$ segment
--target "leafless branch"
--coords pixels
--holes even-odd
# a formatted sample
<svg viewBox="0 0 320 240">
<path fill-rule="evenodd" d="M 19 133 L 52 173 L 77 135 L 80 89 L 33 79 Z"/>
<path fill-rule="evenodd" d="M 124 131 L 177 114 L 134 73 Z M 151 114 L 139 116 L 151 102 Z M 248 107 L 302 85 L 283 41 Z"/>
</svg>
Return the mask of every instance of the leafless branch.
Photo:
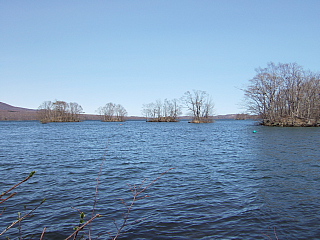
<svg viewBox="0 0 320 240">
<path fill-rule="evenodd" d="M 4 196 L 14 189 L 16 188 L 23 183 L 29 180 L 35 173 L 35 171 L 32 171 L 29 175 L 29 176 L 25 178 L 25 179 L 20 182 L 16 184 L 8 190 L 0 195 L 0 198 Z M 8 196 L 10 197 L 1 202 L 2 203 L 8 199 L 12 197 L 13 196 Z"/>
<path fill-rule="evenodd" d="M 46 200 L 47 199 L 43 199 L 40 204 L 33 209 L 28 213 L 26 214 L 22 217 L 20 218 L 19 216 L 18 220 L 17 220 L 10 225 L 4 230 L 0 233 L 0 237 L 2 235 L 15 225 L 18 223 L 19 223 L 27 217 L 29 216 L 39 208 Z"/>
<path fill-rule="evenodd" d="M 77 230 L 64 240 L 68 240 L 70 239 L 80 231 L 84 229 L 83 228 L 89 224 L 95 219 L 99 217 L 103 217 L 101 216 L 103 215 L 97 214 L 90 219 L 84 224 L 81 226 L 77 228 Z"/>
<path fill-rule="evenodd" d="M 46 228 L 45 226 L 44 228 L 41 235 L 40 240 L 43 240 L 44 234 L 45 236 Z"/>
<path fill-rule="evenodd" d="M 119 227 L 116 222 L 114 219 L 114 223 L 117 229 L 117 233 L 115 235 L 112 239 L 115 240 L 122 234 L 124 228 L 129 225 L 128 223 L 129 217 L 131 213 L 133 207 L 136 201 L 148 197 L 147 195 L 143 197 L 138 198 L 139 195 L 144 192 L 151 186 L 157 182 L 163 175 L 167 173 L 174 168 L 170 168 L 155 179 L 146 186 L 144 188 L 143 186 L 146 180 L 143 180 L 142 184 L 137 186 L 136 184 L 132 185 L 130 190 L 133 194 L 133 196 L 129 205 L 123 200 L 125 199 L 120 199 L 125 206 L 126 206 L 127 210 L 123 215 L 123 221 L 121 226 Z M 143 220 L 137 220 L 139 221 L 135 221 L 135 223 L 141 221 Z"/>
</svg>

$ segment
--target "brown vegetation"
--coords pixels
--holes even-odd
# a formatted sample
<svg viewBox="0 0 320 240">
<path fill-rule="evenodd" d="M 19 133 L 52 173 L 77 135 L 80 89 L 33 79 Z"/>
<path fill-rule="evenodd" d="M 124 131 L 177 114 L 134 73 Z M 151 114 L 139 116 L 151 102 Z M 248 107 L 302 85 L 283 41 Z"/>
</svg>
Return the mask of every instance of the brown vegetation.
<svg viewBox="0 0 320 240">
<path fill-rule="evenodd" d="M 150 122 L 178 122 L 178 117 L 181 113 L 181 107 L 177 99 L 169 100 L 165 99 L 163 103 L 161 100 L 158 100 L 154 103 L 145 104 L 143 107 L 142 113 L 144 114 L 147 121 Z"/>
<path fill-rule="evenodd" d="M 53 102 L 49 101 L 46 101 L 39 107 L 38 112 L 38 119 L 39 119 L 41 123 L 56 122 L 79 122 L 80 120 L 80 115 L 82 112 L 82 108 L 79 104 L 75 103 L 69 103 L 62 101 L 57 101 Z"/>
<path fill-rule="evenodd" d="M 193 118 L 190 122 L 191 123 L 212 123 L 213 121 L 213 116 L 212 116 L 214 105 L 212 101 L 210 96 L 204 91 L 198 90 L 193 90 L 192 92 L 188 91 L 185 93 L 182 99 Z"/>
<path fill-rule="evenodd" d="M 262 124 L 269 126 L 320 126 L 320 75 L 305 70 L 300 66 L 295 63 L 284 64 L 280 63 L 277 65 L 273 63 L 269 63 L 267 68 L 259 68 L 256 70 L 257 74 L 250 82 L 249 86 L 244 91 L 248 101 L 248 108 L 250 112 L 260 115 L 263 120 Z"/>
<path fill-rule="evenodd" d="M 125 108 L 122 105 L 113 103 L 109 102 L 111 103 L 107 103 L 104 107 L 101 107 L 96 111 L 99 112 L 101 119 L 104 122 L 121 122 L 125 121 L 126 115 L 127 117 L 127 112 Z"/>
</svg>

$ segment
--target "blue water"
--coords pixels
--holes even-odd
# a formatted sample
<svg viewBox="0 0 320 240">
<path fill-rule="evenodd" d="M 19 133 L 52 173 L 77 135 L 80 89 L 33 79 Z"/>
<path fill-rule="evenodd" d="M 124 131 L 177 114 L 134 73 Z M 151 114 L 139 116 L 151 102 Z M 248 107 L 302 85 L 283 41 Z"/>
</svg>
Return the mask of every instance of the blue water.
<svg viewBox="0 0 320 240">
<path fill-rule="evenodd" d="M 100 183 L 98 187 L 98 197 L 94 213 L 103 214 L 101 218 L 95 219 L 91 225 L 90 235 L 92 239 L 109 239 L 116 231 L 115 221 L 120 227 L 126 208 L 119 199 L 124 199 L 128 204 L 132 196 L 128 185 L 147 185 L 170 168 L 174 168 L 165 174 L 144 192 L 150 197 L 136 201 L 129 219 L 130 223 L 119 239 L 320 239 L 320 148 L 320 128 L 277 128 L 258 126 L 252 121 L 219 120 L 211 124 L 190 124 L 186 122 L 172 123 L 148 123 L 141 121 L 129 121 L 125 123 L 105 123 L 94 121 L 74 123 L 0 122 L 0 192 L 4 192 L 12 185 L 25 178 L 32 171 L 37 171 L 34 177 L 14 190 L 18 195 L 0 205 L 0 212 L 6 207 L 0 218 L 0 233 L 18 217 L 17 212 L 26 213 L 46 198 L 46 202 L 30 217 L 6 232 L 0 239 L 5 239 L 6 235 L 12 239 L 39 239 L 43 228 L 47 227 L 44 239 L 63 239 L 70 235 L 80 219 L 78 210 L 86 213 L 85 221 L 91 217 L 95 199 L 97 179 L 101 167 Z M 78 235 L 88 234 L 89 227 Z"/>
</svg>

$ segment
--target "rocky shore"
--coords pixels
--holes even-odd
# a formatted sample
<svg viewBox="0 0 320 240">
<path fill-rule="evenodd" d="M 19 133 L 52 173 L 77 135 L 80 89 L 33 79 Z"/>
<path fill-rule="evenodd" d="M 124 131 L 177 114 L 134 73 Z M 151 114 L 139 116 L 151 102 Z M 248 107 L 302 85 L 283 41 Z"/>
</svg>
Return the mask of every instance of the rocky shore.
<svg viewBox="0 0 320 240">
<path fill-rule="evenodd" d="M 261 125 L 268 126 L 287 127 L 320 127 L 320 120 L 318 119 L 312 119 L 294 118 L 281 118 L 283 119 L 275 120 L 263 119 Z"/>
</svg>

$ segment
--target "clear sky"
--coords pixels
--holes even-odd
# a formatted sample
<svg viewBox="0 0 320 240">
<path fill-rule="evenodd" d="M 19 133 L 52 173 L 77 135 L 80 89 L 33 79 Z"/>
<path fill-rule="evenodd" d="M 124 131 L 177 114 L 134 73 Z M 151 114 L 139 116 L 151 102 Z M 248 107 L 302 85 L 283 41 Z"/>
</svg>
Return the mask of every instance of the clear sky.
<svg viewBox="0 0 320 240">
<path fill-rule="evenodd" d="M 195 89 L 207 91 L 215 102 L 215 114 L 242 113 L 243 92 L 239 89 L 244 87 L 255 74 L 254 68 L 266 66 L 268 62 L 283 63 L 296 62 L 305 68 L 316 72 L 320 71 L 320 0 L 314 0 L 134 0 L 18 0 L 0 0 L 0 101 L 16 106 L 36 109 L 44 101 L 60 100 L 79 103 L 86 113 L 95 113 L 95 110 L 109 102 L 113 102 L 124 106 L 130 115 L 141 115 L 142 105 L 161 99 L 180 98 L 186 91 Z"/>
</svg>

